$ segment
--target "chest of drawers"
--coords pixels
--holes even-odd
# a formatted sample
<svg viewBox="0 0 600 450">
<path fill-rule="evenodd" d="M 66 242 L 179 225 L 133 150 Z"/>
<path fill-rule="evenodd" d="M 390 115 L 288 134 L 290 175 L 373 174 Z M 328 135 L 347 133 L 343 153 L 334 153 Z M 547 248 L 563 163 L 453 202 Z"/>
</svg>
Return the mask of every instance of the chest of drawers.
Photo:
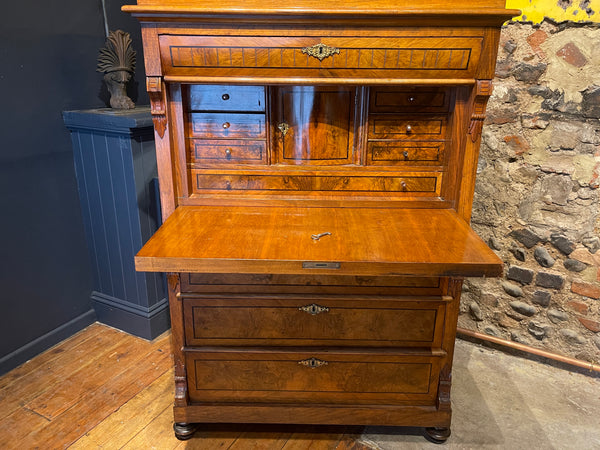
<svg viewBox="0 0 600 450">
<path fill-rule="evenodd" d="M 451 413 L 450 394 L 452 359 L 462 277 L 495 276 L 502 272 L 502 263 L 468 226 L 482 120 L 491 88 L 500 24 L 514 14 L 499 1 L 459 2 L 451 10 L 437 2 L 416 9 L 407 2 L 334 2 L 326 7 L 309 0 L 283 6 L 268 2 L 186 2 L 139 0 L 137 6 L 123 7 L 142 20 L 147 81 L 156 133 L 164 224 L 136 256 L 137 270 L 168 272 L 175 372 L 175 433 L 181 440 L 191 436 L 197 423 L 371 424 L 425 427 L 430 438 L 442 442 L 449 436 Z"/>
</svg>

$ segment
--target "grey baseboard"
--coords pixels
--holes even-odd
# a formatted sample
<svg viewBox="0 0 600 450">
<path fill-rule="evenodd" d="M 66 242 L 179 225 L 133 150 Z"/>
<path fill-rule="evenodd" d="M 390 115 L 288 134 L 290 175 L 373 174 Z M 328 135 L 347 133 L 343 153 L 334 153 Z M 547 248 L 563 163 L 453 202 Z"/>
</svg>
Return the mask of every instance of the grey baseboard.
<svg viewBox="0 0 600 450">
<path fill-rule="evenodd" d="M 22 364 L 30 359 L 55 345 L 93 323 L 96 321 L 96 312 L 91 308 L 90 310 L 41 336 L 16 350 L 0 358 L 0 375 L 5 373 Z"/>
<path fill-rule="evenodd" d="M 128 333 L 145 339 L 152 340 L 170 328 L 170 324 L 168 302 L 167 297 L 148 308 L 145 308 L 133 303 L 104 294 L 100 292 L 94 291 L 91 296 L 92 305 L 96 313 L 97 319 L 100 322 Z"/>
</svg>

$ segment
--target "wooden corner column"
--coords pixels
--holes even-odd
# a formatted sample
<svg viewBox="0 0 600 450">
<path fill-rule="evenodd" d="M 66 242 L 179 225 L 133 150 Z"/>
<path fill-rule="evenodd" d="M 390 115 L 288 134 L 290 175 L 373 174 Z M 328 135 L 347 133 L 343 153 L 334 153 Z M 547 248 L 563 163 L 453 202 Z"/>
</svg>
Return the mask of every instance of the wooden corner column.
<svg viewBox="0 0 600 450">
<path fill-rule="evenodd" d="M 138 0 L 138 5 L 122 7 L 141 20 L 147 78 L 157 142 L 157 157 L 165 223 L 135 257 L 137 270 L 168 273 L 176 389 L 174 411 L 175 435 L 182 440 L 191 437 L 199 423 L 280 423 L 420 426 L 432 441 L 443 442 L 450 436 L 452 361 L 462 279 L 467 276 L 499 276 L 503 264 L 469 226 L 481 129 L 493 76 L 501 24 L 519 11 L 505 9 L 503 0 L 442 2 L 434 0 L 415 7 L 411 1 L 333 1 L 299 0 L 284 5 L 268 0 L 192 1 Z"/>
</svg>

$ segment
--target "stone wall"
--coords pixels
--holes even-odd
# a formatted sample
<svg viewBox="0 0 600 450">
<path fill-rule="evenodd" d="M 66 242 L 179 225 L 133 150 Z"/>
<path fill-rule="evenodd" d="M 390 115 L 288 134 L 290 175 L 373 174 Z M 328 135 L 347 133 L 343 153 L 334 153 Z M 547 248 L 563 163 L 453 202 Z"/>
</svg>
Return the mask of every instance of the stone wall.
<svg viewBox="0 0 600 450">
<path fill-rule="evenodd" d="M 459 326 L 595 363 L 600 360 L 600 209 L 599 204 L 600 160 L 600 28 L 596 25 L 556 24 L 546 21 L 539 25 L 512 23 L 503 28 L 493 95 L 489 101 L 487 118 L 483 133 L 471 225 L 505 262 L 505 276 L 501 279 L 465 279 Z"/>
</svg>

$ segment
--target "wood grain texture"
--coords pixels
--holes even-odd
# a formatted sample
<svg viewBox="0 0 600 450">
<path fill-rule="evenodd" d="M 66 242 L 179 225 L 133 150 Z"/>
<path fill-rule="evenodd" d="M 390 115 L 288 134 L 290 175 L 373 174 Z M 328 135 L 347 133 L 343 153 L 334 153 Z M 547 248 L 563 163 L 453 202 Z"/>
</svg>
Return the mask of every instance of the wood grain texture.
<svg viewBox="0 0 600 450">
<path fill-rule="evenodd" d="M 315 274 L 360 275 L 392 275 L 465 276 L 498 275 L 502 269 L 502 262 L 452 210 L 403 210 L 323 208 L 256 208 L 180 207 L 140 251 L 136 257 L 136 269 L 145 271 L 188 272 L 270 273 L 307 274 L 307 270 Z M 341 269 L 302 269 L 304 261 L 341 262 Z M 317 241 L 311 239 L 311 235 L 328 231 L 332 234 Z"/>
</svg>

